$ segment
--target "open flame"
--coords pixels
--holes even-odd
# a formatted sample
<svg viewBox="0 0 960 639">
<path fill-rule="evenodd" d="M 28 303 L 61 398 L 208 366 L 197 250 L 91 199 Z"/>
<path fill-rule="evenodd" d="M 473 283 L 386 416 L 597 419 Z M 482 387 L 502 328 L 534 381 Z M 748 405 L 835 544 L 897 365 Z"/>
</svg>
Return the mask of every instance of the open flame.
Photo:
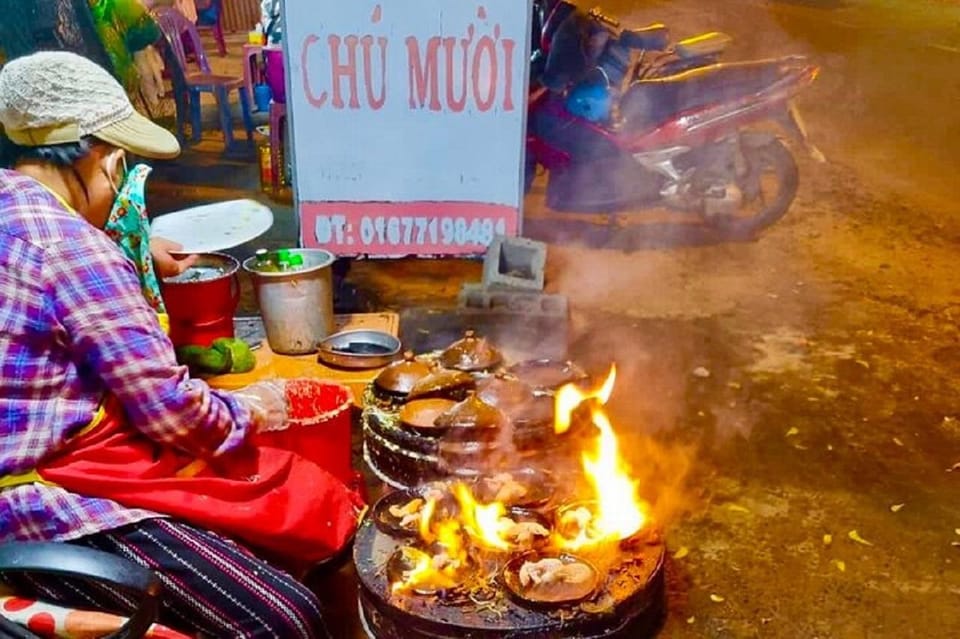
<svg viewBox="0 0 960 639">
<path fill-rule="evenodd" d="M 568 384 L 560 388 L 555 395 L 555 433 L 559 435 L 566 433 L 570 428 L 574 411 L 583 403 L 590 400 L 598 400 L 603 406 L 607 403 L 612 393 L 616 378 L 616 369 L 614 364 L 608 376 L 602 385 L 595 389 L 585 391 L 574 384 Z"/>
<path fill-rule="evenodd" d="M 398 594 L 421 587 L 428 586 L 432 587 L 439 586 L 446 576 L 434 570 L 432 557 L 424 551 L 411 547 L 405 547 L 403 551 L 405 560 L 413 566 L 404 573 L 403 579 L 390 584 L 392 593 Z"/>
<path fill-rule="evenodd" d="M 458 573 L 466 566 L 468 559 L 467 549 L 463 540 L 460 521 L 450 518 L 434 521 L 437 503 L 436 498 L 428 498 L 421 510 L 418 530 L 421 538 L 429 544 L 434 544 L 436 551 L 433 555 L 416 548 L 407 547 L 403 549 L 406 561 L 411 567 L 404 571 L 403 578 L 391 585 L 391 591 L 396 594 L 423 588 L 440 590 L 454 587 L 458 582 Z"/>
<path fill-rule="evenodd" d="M 619 451 L 619 444 L 610 421 L 603 408 L 611 396 L 616 378 L 616 366 L 611 366 L 610 372 L 602 385 L 596 389 L 584 390 L 573 384 L 567 385 L 558 390 L 555 400 L 555 433 L 562 434 L 569 429 L 574 411 L 584 402 L 596 400 L 591 408 L 591 420 L 599 431 L 596 453 L 583 452 L 582 463 L 586 476 L 594 490 L 597 507 L 596 512 L 590 513 L 589 522 L 585 515 L 573 518 L 580 532 L 572 538 L 563 540 L 563 545 L 570 548 L 577 548 L 606 541 L 627 539 L 638 532 L 646 523 L 646 505 L 637 496 L 637 481 L 632 479 Z"/>
<path fill-rule="evenodd" d="M 554 550 L 574 550 L 616 543 L 634 536 L 647 522 L 648 505 L 638 497 L 638 482 L 632 478 L 620 452 L 618 439 L 604 407 L 611 397 L 616 379 L 616 367 L 612 366 L 607 377 L 599 387 L 585 390 L 572 383 L 559 389 L 555 399 L 555 433 L 562 434 L 570 428 L 574 412 L 587 402 L 591 421 L 598 431 L 595 448 L 582 452 L 581 464 L 594 494 L 586 497 L 585 505 L 569 504 L 550 540 Z M 441 590 L 456 587 L 474 560 L 470 548 L 496 552 L 516 550 L 516 522 L 512 519 L 505 504 L 499 501 L 482 504 L 466 483 L 458 482 L 450 488 L 459 506 L 459 514 L 451 516 L 436 497 L 426 497 L 419 511 L 418 533 L 427 550 L 410 547 L 403 548 L 405 568 L 400 579 L 390 586 L 394 594 L 427 590 Z"/>
<path fill-rule="evenodd" d="M 458 483 L 454 491 L 461 508 L 461 516 L 467 533 L 482 547 L 495 550 L 509 550 L 512 546 L 504 539 L 505 527 L 510 523 L 503 520 L 506 510 L 504 504 L 495 501 L 489 504 L 480 504 L 475 498 L 468 487 L 462 483 Z"/>
</svg>

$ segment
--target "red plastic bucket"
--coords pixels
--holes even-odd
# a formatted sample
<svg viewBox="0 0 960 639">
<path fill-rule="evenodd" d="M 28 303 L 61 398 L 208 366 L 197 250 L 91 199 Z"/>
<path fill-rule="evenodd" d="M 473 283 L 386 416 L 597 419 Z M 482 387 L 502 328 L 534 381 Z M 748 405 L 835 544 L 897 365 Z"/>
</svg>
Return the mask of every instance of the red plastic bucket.
<svg viewBox="0 0 960 639">
<path fill-rule="evenodd" d="M 161 281 L 161 292 L 170 320 L 170 337 L 175 346 L 194 345 L 209 346 L 215 339 L 234 336 L 234 316 L 239 300 L 238 261 L 229 255 L 220 253 L 208 253 L 200 256 L 196 264 L 174 278 L 168 278 Z"/>
<path fill-rule="evenodd" d="M 352 443 L 351 436 L 353 397 L 350 388 L 336 383 L 310 379 L 295 379 L 286 381 L 286 393 L 288 405 L 288 427 L 284 430 L 259 433 L 255 439 L 258 444 L 293 451 L 317 464 L 348 485 L 352 485 L 357 480 L 352 465 Z"/>
</svg>

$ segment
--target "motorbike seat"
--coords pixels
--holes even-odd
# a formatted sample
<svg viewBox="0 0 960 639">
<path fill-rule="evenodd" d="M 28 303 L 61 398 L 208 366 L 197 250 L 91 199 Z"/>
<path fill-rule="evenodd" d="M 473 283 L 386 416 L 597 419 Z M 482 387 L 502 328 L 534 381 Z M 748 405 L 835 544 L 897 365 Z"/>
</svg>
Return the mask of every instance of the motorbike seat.
<svg viewBox="0 0 960 639">
<path fill-rule="evenodd" d="M 775 60 L 716 64 L 687 71 L 666 77 L 645 79 L 632 84 L 621 100 L 620 111 L 625 122 L 633 129 L 654 127 L 666 121 L 676 114 L 718 103 L 735 100 L 757 92 L 773 83 L 782 74 L 781 65 Z"/>
<path fill-rule="evenodd" d="M 664 24 L 656 23 L 646 27 L 629 30 L 624 30 L 620 33 L 619 41 L 622 45 L 631 49 L 644 50 L 665 50 L 669 44 L 669 30 Z"/>
</svg>

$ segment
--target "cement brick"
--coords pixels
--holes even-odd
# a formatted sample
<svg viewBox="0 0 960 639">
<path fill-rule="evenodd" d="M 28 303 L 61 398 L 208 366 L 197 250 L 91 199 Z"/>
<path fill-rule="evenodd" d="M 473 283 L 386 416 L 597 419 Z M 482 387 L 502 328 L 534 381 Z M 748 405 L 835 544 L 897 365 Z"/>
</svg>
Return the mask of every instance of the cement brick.
<svg viewBox="0 0 960 639">
<path fill-rule="evenodd" d="M 486 288 L 481 284 L 463 284 L 459 296 L 459 308 L 495 312 L 512 315 L 565 318 L 568 316 L 568 302 L 565 296 L 548 294 L 491 289 Z"/>
<path fill-rule="evenodd" d="M 547 244 L 524 238 L 496 236 L 489 246 L 484 261 L 482 283 L 486 289 L 507 289 L 537 291 L 543 291 L 547 249 Z"/>
</svg>

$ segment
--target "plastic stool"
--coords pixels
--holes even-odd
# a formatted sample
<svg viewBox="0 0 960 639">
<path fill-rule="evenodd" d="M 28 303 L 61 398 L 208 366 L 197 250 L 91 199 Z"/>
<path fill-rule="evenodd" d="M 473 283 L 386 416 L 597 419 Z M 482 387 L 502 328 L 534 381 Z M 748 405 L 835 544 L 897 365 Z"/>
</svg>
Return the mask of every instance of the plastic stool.
<svg viewBox="0 0 960 639">
<path fill-rule="evenodd" d="M 245 89 L 252 100 L 254 96 L 254 85 L 261 83 L 262 79 L 257 60 L 263 48 L 263 45 L 251 44 L 244 44 L 242 48 L 242 56 L 244 85 Z M 256 65 L 256 72 L 251 67 L 252 63 Z"/>
<path fill-rule="evenodd" d="M 286 104 L 272 101 L 270 107 L 270 140 L 272 175 L 272 187 L 275 193 L 279 190 L 280 182 L 280 177 L 285 170 L 285 166 L 281 166 L 281 150 L 285 136 L 286 112 Z"/>
</svg>

